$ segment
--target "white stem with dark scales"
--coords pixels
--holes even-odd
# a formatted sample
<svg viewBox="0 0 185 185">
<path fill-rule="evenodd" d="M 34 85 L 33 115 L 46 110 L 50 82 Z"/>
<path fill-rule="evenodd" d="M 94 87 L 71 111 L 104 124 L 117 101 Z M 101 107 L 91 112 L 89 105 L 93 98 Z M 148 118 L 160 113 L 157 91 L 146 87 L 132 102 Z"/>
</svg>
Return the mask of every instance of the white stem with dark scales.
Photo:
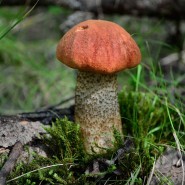
<svg viewBox="0 0 185 185">
<path fill-rule="evenodd" d="M 117 94 L 117 74 L 106 75 L 108 74 L 97 74 L 90 72 L 86 72 L 78 71 L 75 101 L 75 122 L 80 124 L 82 135 L 84 141 L 84 145 L 88 153 L 92 153 L 92 150 L 98 153 L 102 153 L 104 151 L 100 148 L 113 148 L 114 137 L 113 133 L 115 129 L 122 133 L 122 126 L 120 113 Z"/>
</svg>

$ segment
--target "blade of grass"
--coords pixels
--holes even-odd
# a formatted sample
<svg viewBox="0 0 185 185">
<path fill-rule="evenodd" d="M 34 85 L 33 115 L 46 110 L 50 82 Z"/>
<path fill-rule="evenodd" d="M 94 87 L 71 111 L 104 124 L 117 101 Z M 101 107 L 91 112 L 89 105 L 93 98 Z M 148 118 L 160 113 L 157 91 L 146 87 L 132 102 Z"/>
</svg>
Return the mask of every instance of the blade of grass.
<svg viewBox="0 0 185 185">
<path fill-rule="evenodd" d="M 8 180 L 7 183 L 11 182 L 25 176 L 32 173 L 42 170 L 50 168 L 59 166 L 63 166 L 65 164 L 53 164 L 55 165 L 50 165 L 39 168 L 28 172 L 21 175 L 12 179 Z M 69 169 L 76 164 L 69 163 L 67 164 L 70 164 Z"/>
<path fill-rule="evenodd" d="M 35 4 L 30 8 L 31 9 L 26 12 L 26 14 L 25 12 L 23 16 L 18 18 L 18 20 L 13 23 L 13 24 L 8 27 L 5 28 L 0 34 L 0 40 L 5 36 L 18 24 L 28 16 L 36 6 L 38 4 L 39 0 L 37 0 Z"/>
<path fill-rule="evenodd" d="M 150 185 L 150 184 L 152 180 L 153 174 L 154 176 L 155 166 L 156 164 L 154 160 L 153 166 L 148 179 L 147 182 L 147 184 L 145 185 Z"/>
<path fill-rule="evenodd" d="M 140 64 L 137 69 L 137 73 L 136 82 L 136 87 L 135 91 L 138 92 L 139 84 L 141 75 L 142 67 Z"/>
<path fill-rule="evenodd" d="M 141 167 L 141 165 L 139 165 L 139 166 L 136 170 L 134 174 L 131 178 L 131 182 L 130 180 L 125 184 L 128 185 L 134 185 L 136 181 L 136 179 L 140 171 Z"/>
<path fill-rule="evenodd" d="M 181 153 L 182 148 L 180 144 L 180 142 L 177 136 L 175 128 L 174 128 L 172 119 L 170 113 L 168 106 L 167 99 L 166 100 L 166 104 L 167 112 L 170 122 L 173 132 L 173 134 L 176 144 L 178 150 L 180 155 L 180 159 L 182 167 L 182 185 L 184 184 L 185 176 L 184 172 L 184 168 L 182 156 L 182 151 Z"/>
</svg>

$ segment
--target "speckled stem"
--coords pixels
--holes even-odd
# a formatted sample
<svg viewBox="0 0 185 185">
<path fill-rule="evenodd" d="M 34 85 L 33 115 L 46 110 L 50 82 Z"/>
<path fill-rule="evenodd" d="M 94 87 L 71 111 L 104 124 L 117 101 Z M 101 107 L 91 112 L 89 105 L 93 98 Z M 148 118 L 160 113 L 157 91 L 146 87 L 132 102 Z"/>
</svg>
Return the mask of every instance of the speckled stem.
<svg viewBox="0 0 185 185">
<path fill-rule="evenodd" d="M 122 127 L 120 114 L 118 101 L 117 94 L 117 75 L 115 74 L 108 75 L 102 74 L 95 74 L 90 72 L 86 72 L 78 71 L 75 101 L 75 122 L 80 124 L 84 141 L 85 148 L 88 153 L 92 153 L 92 148 L 95 152 L 99 153 L 106 152 L 98 147 L 105 148 L 112 148 L 114 140 L 113 134 L 114 128 L 122 134 Z"/>
</svg>

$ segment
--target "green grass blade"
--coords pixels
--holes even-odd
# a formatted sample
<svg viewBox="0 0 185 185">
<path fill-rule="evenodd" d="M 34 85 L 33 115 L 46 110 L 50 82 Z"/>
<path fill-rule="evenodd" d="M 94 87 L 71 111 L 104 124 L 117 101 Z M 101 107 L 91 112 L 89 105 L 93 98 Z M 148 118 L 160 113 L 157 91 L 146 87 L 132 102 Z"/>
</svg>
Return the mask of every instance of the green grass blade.
<svg viewBox="0 0 185 185">
<path fill-rule="evenodd" d="M 130 180 L 132 181 L 129 181 L 125 184 L 128 185 L 134 185 L 139 174 L 141 167 L 141 165 L 139 165 L 139 166 L 136 170 L 134 174 L 131 178 Z"/>
<path fill-rule="evenodd" d="M 135 91 L 138 92 L 139 84 L 141 75 L 142 67 L 140 64 L 137 69 L 137 74 L 136 83 L 136 87 Z"/>
<path fill-rule="evenodd" d="M 29 174 L 40 171 L 41 170 L 42 170 L 54 167 L 60 166 L 64 166 L 64 164 L 56 164 L 54 165 L 50 165 L 39 168 L 28 172 L 21 175 L 12 179 L 8 180 L 7 183 L 14 181 Z M 69 168 L 71 168 L 71 166 L 75 165 L 71 163 Z"/>
<path fill-rule="evenodd" d="M 38 4 L 39 0 L 37 0 L 35 4 L 32 6 L 30 10 L 29 9 L 26 13 L 25 12 L 23 16 L 18 18 L 18 20 L 16 20 L 13 24 L 8 27 L 5 28 L 0 34 L 0 40 L 4 37 L 17 25 L 29 15 L 36 6 Z M 0 4 L 2 2 L 1 0 Z"/>
</svg>

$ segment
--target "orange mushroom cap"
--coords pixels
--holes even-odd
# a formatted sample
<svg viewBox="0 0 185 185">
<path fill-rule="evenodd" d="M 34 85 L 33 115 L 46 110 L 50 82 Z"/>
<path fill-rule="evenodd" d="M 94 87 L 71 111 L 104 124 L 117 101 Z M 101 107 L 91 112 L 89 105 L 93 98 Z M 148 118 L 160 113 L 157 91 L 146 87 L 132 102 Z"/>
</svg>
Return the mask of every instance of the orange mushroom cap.
<svg viewBox="0 0 185 185">
<path fill-rule="evenodd" d="M 57 58 L 63 63 L 72 68 L 78 69 L 82 71 L 89 71 L 97 73 L 108 74 L 114 73 L 122 70 L 127 68 L 131 68 L 137 66 L 140 62 L 141 58 L 141 54 L 139 49 L 136 43 L 132 38 L 129 33 L 120 26 L 112 22 L 101 20 L 88 20 L 78 24 L 69 30 L 62 38 L 59 43 L 57 47 Z"/>
</svg>

